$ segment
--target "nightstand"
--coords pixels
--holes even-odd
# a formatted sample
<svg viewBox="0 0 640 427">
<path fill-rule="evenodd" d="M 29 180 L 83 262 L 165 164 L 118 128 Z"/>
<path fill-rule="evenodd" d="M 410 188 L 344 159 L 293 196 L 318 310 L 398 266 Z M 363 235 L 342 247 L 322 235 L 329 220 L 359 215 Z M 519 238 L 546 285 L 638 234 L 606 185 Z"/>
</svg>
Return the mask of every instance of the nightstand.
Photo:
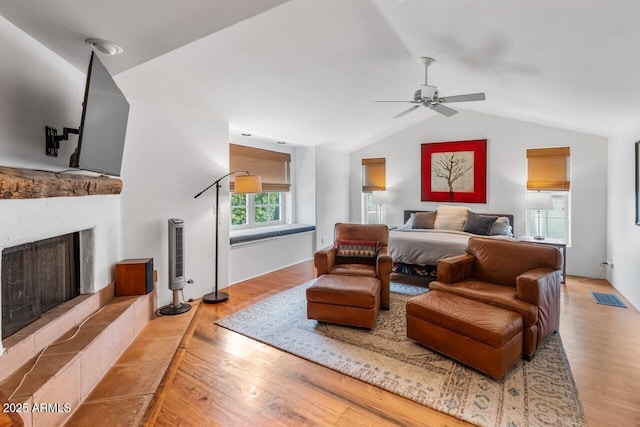
<svg viewBox="0 0 640 427">
<path fill-rule="evenodd" d="M 520 241 L 539 244 L 551 246 L 558 248 L 562 253 L 563 257 L 562 274 L 562 283 L 565 283 L 566 279 L 566 244 L 563 240 L 557 239 L 551 239 L 547 238 L 539 240 L 534 238 L 530 236 L 518 236 L 516 240 Z"/>
</svg>

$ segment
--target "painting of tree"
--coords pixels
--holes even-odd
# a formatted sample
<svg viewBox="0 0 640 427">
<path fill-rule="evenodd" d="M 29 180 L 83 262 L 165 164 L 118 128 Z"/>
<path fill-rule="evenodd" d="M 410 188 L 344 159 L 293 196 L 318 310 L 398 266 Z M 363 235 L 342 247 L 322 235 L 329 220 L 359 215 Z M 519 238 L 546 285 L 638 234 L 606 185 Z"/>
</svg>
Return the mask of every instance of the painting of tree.
<svg viewBox="0 0 640 427">
<path fill-rule="evenodd" d="M 421 201 L 427 201 L 481 203 L 486 203 L 486 148 L 487 140 L 470 140 L 466 141 L 427 143 L 421 144 Z"/>
<path fill-rule="evenodd" d="M 432 174 L 431 187 L 432 191 L 449 191 L 449 201 L 454 201 L 454 192 L 473 192 L 474 187 L 473 178 L 474 156 L 472 151 L 460 151 L 456 152 L 451 152 L 433 153 L 431 163 L 431 176 Z"/>
</svg>

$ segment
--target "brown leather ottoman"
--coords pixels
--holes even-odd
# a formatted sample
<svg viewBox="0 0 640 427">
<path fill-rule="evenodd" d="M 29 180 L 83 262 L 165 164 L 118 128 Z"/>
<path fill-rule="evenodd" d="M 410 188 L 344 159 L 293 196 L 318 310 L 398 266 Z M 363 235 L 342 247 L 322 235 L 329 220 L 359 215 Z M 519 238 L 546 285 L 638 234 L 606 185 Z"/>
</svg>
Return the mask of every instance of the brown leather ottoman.
<svg viewBox="0 0 640 427">
<path fill-rule="evenodd" d="M 371 277 L 324 274 L 317 278 L 311 286 L 306 290 L 307 306 L 307 318 L 322 321 L 368 328 L 372 328 L 375 324 L 380 307 L 380 295 L 381 283 L 377 278 Z"/>
<path fill-rule="evenodd" d="M 508 310 L 442 291 L 433 290 L 409 299 L 406 305 L 407 336 L 437 351 L 468 365 L 493 377 L 499 379 L 521 358 L 523 349 L 522 319 L 520 315 Z"/>
</svg>

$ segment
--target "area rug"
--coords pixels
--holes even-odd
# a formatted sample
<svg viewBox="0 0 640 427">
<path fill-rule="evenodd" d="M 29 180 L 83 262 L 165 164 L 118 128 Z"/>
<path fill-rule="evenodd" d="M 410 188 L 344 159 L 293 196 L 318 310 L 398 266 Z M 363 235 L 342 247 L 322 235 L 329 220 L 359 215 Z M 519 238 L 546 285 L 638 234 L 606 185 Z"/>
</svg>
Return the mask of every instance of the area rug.
<svg viewBox="0 0 640 427">
<path fill-rule="evenodd" d="M 480 426 L 585 426 L 583 411 L 559 334 L 555 334 L 540 348 L 531 362 L 520 360 L 500 382 L 434 352 L 406 337 L 405 303 L 411 297 L 426 290 L 422 288 L 392 283 L 391 306 L 389 311 L 381 311 L 374 329 L 369 330 L 329 324 L 306 319 L 306 289 L 310 283 L 306 283 L 276 295 L 216 322 L 218 325 L 407 398 L 452 416 Z"/>
</svg>

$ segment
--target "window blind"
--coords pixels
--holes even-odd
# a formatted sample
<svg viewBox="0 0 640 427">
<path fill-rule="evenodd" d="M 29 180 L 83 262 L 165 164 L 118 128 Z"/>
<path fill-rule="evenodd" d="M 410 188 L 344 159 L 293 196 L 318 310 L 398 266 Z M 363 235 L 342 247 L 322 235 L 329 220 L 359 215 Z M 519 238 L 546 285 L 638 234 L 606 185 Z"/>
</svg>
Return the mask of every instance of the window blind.
<svg viewBox="0 0 640 427">
<path fill-rule="evenodd" d="M 386 158 L 370 158 L 368 159 L 362 159 L 362 192 L 366 193 L 374 191 L 382 191 L 386 190 Z"/>
<path fill-rule="evenodd" d="M 289 192 L 291 187 L 290 178 L 290 170 L 291 154 L 232 144 L 229 145 L 230 157 L 229 166 L 231 171 L 247 170 L 251 175 L 260 175 L 262 183 L 262 188 L 264 192 Z M 230 176 L 230 191 L 233 192 L 235 185 L 235 176 Z"/>
<path fill-rule="evenodd" d="M 528 171 L 527 184 L 527 190 L 562 191 L 569 191 L 570 187 L 569 167 L 570 147 L 557 147 L 555 148 L 527 149 L 527 169 Z"/>
</svg>

